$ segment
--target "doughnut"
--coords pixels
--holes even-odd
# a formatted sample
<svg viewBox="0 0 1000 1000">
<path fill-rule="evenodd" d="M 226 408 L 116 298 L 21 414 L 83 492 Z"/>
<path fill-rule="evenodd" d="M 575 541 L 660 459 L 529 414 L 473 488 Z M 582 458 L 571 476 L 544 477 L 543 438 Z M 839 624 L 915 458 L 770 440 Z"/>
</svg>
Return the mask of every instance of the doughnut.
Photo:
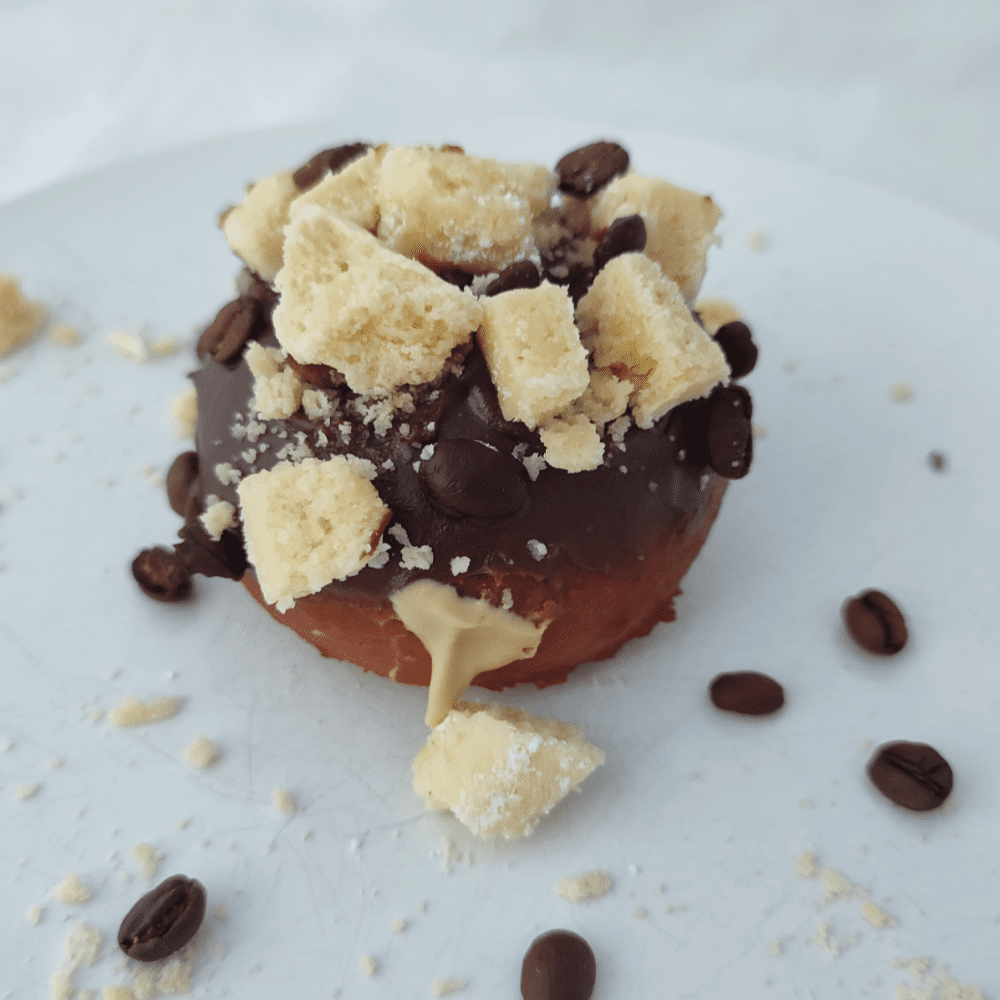
<svg viewBox="0 0 1000 1000">
<path fill-rule="evenodd" d="M 471 683 L 497 691 L 525 681 L 541 687 L 565 681 L 576 665 L 613 656 L 626 641 L 674 619 L 674 600 L 716 517 L 729 481 L 745 476 L 752 460 L 751 397 L 735 380 L 752 370 L 757 350 L 744 323 L 704 324 L 694 307 L 721 213 L 710 197 L 635 172 L 619 144 L 601 140 L 567 154 L 554 168 L 474 156 L 455 146 L 400 147 L 355 143 L 322 151 L 300 168 L 260 180 L 219 223 L 243 264 L 235 296 L 204 331 L 198 344 L 196 449 L 177 458 L 166 482 L 171 505 L 186 520 L 174 551 L 149 550 L 132 567 L 145 592 L 162 600 L 186 591 L 167 570 L 236 578 L 272 616 L 323 653 L 402 683 L 429 687 L 428 723 L 438 723 Z"/>
</svg>

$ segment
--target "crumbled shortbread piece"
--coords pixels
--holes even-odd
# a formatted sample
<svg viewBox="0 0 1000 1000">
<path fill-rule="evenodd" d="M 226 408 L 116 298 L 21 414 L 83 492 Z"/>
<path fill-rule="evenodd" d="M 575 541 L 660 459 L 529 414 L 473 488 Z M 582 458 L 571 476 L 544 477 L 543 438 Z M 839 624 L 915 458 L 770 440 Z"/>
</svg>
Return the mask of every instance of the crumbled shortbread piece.
<svg viewBox="0 0 1000 1000">
<path fill-rule="evenodd" d="M 868 901 L 862 904 L 861 910 L 863 918 L 872 926 L 878 928 L 892 927 L 898 924 L 896 917 L 882 909 L 872 902 Z"/>
<path fill-rule="evenodd" d="M 535 539 L 531 539 L 526 543 L 529 552 L 536 561 L 541 561 L 547 554 L 548 550 L 545 544 Z"/>
<path fill-rule="evenodd" d="M 546 463 L 542 455 L 536 454 L 524 455 L 521 460 L 532 482 L 536 481 L 539 475 L 546 467 Z"/>
<path fill-rule="evenodd" d="M 631 417 L 626 414 L 613 421 L 608 429 L 613 442 L 620 446 L 620 450 L 625 450 L 624 439 L 626 434 L 632 423 Z"/>
<path fill-rule="evenodd" d="M 245 355 L 248 366 L 255 377 L 252 407 L 259 417 L 266 419 L 287 419 L 298 409 L 303 395 L 303 385 L 297 373 L 285 364 L 285 357 L 282 351 L 276 348 L 266 348 L 254 341 L 248 346 Z"/>
<path fill-rule="evenodd" d="M 240 457 L 249 465 L 253 465 L 257 457 L 257 450 L 254 448 L 244 450 L 240 453 Z"/>
<path fill-rule="evenodd" d="M 14 794 L 15 798 L 22 800 L 26 800 L 34 797 L 38 792 L 41 787 L 39 783 L 32 783 L 19 785 L 15 787 Z"/>
<path fill-rule="evenodd" d="M 108 713 L 108 718 L 116 727 L 123 728 L 137 726 L 165 720 L 178 714 L 184 703 L 184 697 L 158 696 L 145 702 L 133 695 L 126 695 Z"/>
<path fill-rule="evenodd" d="M 64 877 L 51 891 L 52 896 L 67 905 L 82 905 L 90 900 L 92 895 L 91 889 L 80 881 L 79 875 L 74 871 L 70 871 Z"/>
<path fill-rule="evenodd" d="M 359 968 L 364 975 L 374 976 L 378 970 L 378 966 L 374 957 L 368 954 L 363 954 L 359 956 Z"/>
<path fill-rule="evenodd" d="M 403 547 L 411 545 L 407 530 L 398 522 L 391 525 L 388 529 L 387 533 L 391 536 Z"/>
<path fill-rule="evenodd" d="M 693 319 L 675 283 L 664 276 L 658 264 L 639 253 L 627 253 L 609 260 L 577 307 L 577 316 L 598 367 L 620 365 L 627 368 L 629 379 L 638 386 L 632 397 L 632 408 L 637 424 L 646 430 L 673 406 L 707 394 L 715 384 L 728 378 L 729 372 L 722 349 Z"/>
<path fill-rule="evenodd" d="M 256 420 L 252 420 L 245 426 L 245 437 L 251 443 L 256 443 L 261 436 L 267 431 L 267 427 L 265 423 Z"/>
<path fill-rule="evenodd" d="M 613 372 L 603 369 L 596 369 L 591 372 L 588 385 L 575 405 L 602 430 L 607 422 L 625 414 L 631 393 L 636 389 L 632 382 L 621 379 Z"/>
<path fill-rule="evenodd" d="M 235 508 L 233 504 L 227 501 L 219 500 L 206 509 L 199 519 L 212 541 L 220 541 L 223 532 L 235 522 Z"/>
<path fill-rule="evenodd" d="M 742 312 L 735 304 L 726 299 L 711 297 L 698 298 L 694 305 L 694 309 L 708 333 L 714 335 L 724 324 L 743 319 Z"/>
<path fill-rule="evenodd" d="M 64 347 L 71 348 L 78 346 L 82 340 L 80 332 L 74 327 L 66 323 L 56 323 L 49 332 L 49 337 L 56 343 Z"/>
<path fill-rule="evenodd" d="M 272 317 L 280 343 L 300 362 L 331 365 L 344 375 L 350 388 L 360 393 L 378 389 L 387 392 L 404 383 L 420 384 L 438 376 L 455 346 L 468 340 L 480 323 L 482 308 L 473 297 L 445 281 L 420 264 L 388 250 L 368 232 L 312 205 L 302 210 L 286 230 L 285 263 L 274 282 L 282 295 Z"/>
<path fill-rule="evenodd" d="M 575 876 L 568 876 L 559 881 L 554 887 L 555 893 L 570 902 L 580 902 L 605 896 L 611 891 L 613 883 L 611 878 L 605 871 L 598 869 L 587 871 Z"/>
<path fill-rule="evenodd" d="M 266 601 L 282 612 L 294 606 L 295 599 L 316 592 L 335 579 L 343 579 L 359 572 L 372 557 L 391 514 L 373 485 L 342 455 L 323 461 L 309 457 L 297 466 L 281 462 L 272 469 L 245 476 L 238 488 L 248 554 Z"/>
<path fill-rule="evenodd" d="M 307 191 L 297 197 L 289 207 L 289 218 L 294 219 L 306 207 L 314 205 L 331 212 L 367 230 L 374 230 L 378 223 L 377 191 L 379 178 L 388 145 L 384 144 L 369 150 L 337 171 L 326 172 L 323 178 Z"/>
<path fill-rule="evenodd" d="M 595 229 L 606 229 L 616 218 L 637 214 L 641 215 L 646 226 L 647 236 L 645 255 L 659 263 L 664 273 L 678 285 L 686 302 L 693 303 L 705 274 L 708 248 L 718 240 L 713 233 L 723 214 L 710 197 L 674 185 L 664 180 L 646 177 L 637 173 L 630 173 L 613 179 L 597 197 L 593 213 Z"/>
<path fill-rule="evenodd" d="M 539 428 L 539 436 L 545 448 L 544 458 L 549 465 L 573 473 L 597 468 L 603 460 L 604 447 L 597 427 L 583 413 L 571 413 L 566 415 L 558 414 Z"/>
<path fill-rule="evenodd" d="M 213 470 L 216 477 L 223 485 L 234 485 L 238 483 L 242 477 L 241 471 L 228 462 L 221 462 L 216 464 Z"/>
<path fill-rule="evenodd" d="M 431 809 L 449 809 L 474 833 L 482 837 L 503 836 L 507 838 L 529 835 L 542 817 L 605 760 L 602 752 L 587 742 L 581 728 L 506 706 L 461 702 L 433 730 L 414 762 L 414 787 Z"/>
<path fill-rule="evenodd" d="M 328 393 L 318 389 L 303 389 L 301 403 L 306 416 L 313 420 L 327 419 L 335 413 L 335 405 Z"/>
<path fill-rule="evenodd" d="M 369 481 L 373 481 L 378 474 L 377 469 L 373 462 L 355 455 L 349 454 L 344 456 L 348 462 L 357 473 Z"/>
<path fill-rule="evenodd" d="M 178 439 L 190 439 L 194 437 L 197 427 L 198 414 L 197 401 L 197 392 L 193 384 L 175 396 L 170 405 L 170 413 L 175 425 L 175 431 Z"/>
<path fill-rule="evenodd" d="M 29 341 L 38 330 L 47 311 L 43 304 L 27 299 L 22 293 L 20 280 L 12 275 L 0 272 L 0 358 L 11 353 Z"/>
<path fill-rule="evenodd" d="M 228 211 L 221 221 L 221 227 L 231 248 L 254 271 L 267 281 L 272 281 L 282 265 L 283 228 L 287 222 L 290 203 L 300 194 L 293 180 L 293 171 L 285 170 L 263 179 L 249 189 L 242 203 Z"/>
<path fill-rule="evenodd" d="M 468 572 L 471 564 L 471 559 L 466 556 L 455 556 L 450 563 L 450 568 L 453 576 L 457 576 L 462 574 Z"/>
<path fill-rule="evenodd" d="M 510 589 L 505 589 L 503 592 L 500 607 L 504 610 L 510 610 L 513 606 L 513 597 Z"/>
<path fill-rule="evenodd" d="M 208 769 L 218 761 L 220 754 L 218 746 L 205 735 L 199 735 L 186 748 L 183 755 L 186 762 L 199 769 Z"/>
<path fill-rule="evenodd" d="M 544 281 L 538 288 L 513 290 L 485 299 L 480 342 L 505 419 L 521 421 L 533 429 L 581 395 L 589 383 L 587 356 L 574 321 L 572 303 L 565 289 Z"/>
<path fill-rule="evenodd" d="M 28 909 L 26 913 L 26 918 L 29 923 L 33 925 L 37 925 L 41 921 L 45 908 L 37 904 L 32 904 Z"/>
<path fill-rule="evenodd" d="M 376 569 L 384 568 L 388 564 L 390 551 L 390 546 L 383 538 L 376 549 L 374 554 L 367 564 L 369 568 Z"/>
<path fill-rule="evenodd" d="M 132 846 L 130 853 L 132 858 L 138 866 L 143 877 L 147 881 L 152 881 L 156 874 L 159 863 L 164 857 L 163 853 L 146 841 Z"/>
<path fill-rule="evenodd" d="M 378 190 L 379 218 L 378 235 L 390 248 L 409 256 L 425 255 L 437 261 L 466 265 L 473 272 L 497 271 L 518 260 L 526 259 L 537 253 L 532 224 L 534 215 L 547 208 L 556 186 L 556 174 L 543 166 L 529 163 L 502 163 L 494 159 L 472 156 L 454 150 L 404 147 L 390 150 L 383 161 Z"/>
<path fill-rule="evenodd" d="M 437 978 L 432 981 L 431 986 L 431 993 L 436 997 L 444 997 L 465 989 L 468 983 L 464 980 L 453 978 Z"/>
<path fill-rule="evenodd" d="M 294 815 L 297 811 L 297 806 L 294 798 L 287 790 L 279 786 L 273 789 L 272 794 L 272 806 L 278 814 L 289 816 Z"/>
<path fill-rule="evenodd" d="M 404 569 L 412 569 L 429 570 L 433 563 L 434 554 L 431 546 L 427 545 L 418 547 L 410 545 L 402 547 L 400 566 Z"/>
<path fill-rule="evenodd" d="M 122 330 L 110 332 L 107 336 L 107 341 L 123 360 L 129 361 L 138 364 L 145 364 L 149 358 L 149 353 L 146 343 L 138 333 Z"/>
</svg>

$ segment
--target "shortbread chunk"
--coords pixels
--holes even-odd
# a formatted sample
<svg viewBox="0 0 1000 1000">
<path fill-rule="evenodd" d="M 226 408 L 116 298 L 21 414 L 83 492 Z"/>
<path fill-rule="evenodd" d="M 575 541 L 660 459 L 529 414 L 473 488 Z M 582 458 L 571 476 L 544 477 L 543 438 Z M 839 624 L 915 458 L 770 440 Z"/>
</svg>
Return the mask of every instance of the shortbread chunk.
<svg viewBox="0 0 1000 1000">
<path fill-rule="evenodd" d="M 547 207 L 555 190 L 556 174 L 543 166 L 529 163 L 502 163 L 494 159 L 467 155 L 457 150 L 401 147 L 390 150 L 383 161 L 378 190 L 380 217 L 377 236 L 393 249 L 408 256 L 418 256 L 462 266 L 475 273 L 490 273 L 537 254 L 532 218 Z"/>
<path fill-rule="evenodd" d="M 587 356 L 574 321 L 571 301 L 564 288 L 545 282 L 536 288 L 511 290 L 484 300 L 480 342 L 505 419 L 522 421 L 532 429 L 562 409 L 583 393 L 589 382 Z"/>
<path fill-rule="evenodd" d="M 0 272 L 0 358 L 12 352 L 28 342 L 37 331 L 47 311 L 43 304 L 28 299 L 22 294 L 20 281 L 14 276 Z"/>
<path fill-rule="evenodd" d="M 254 271 L 266 281 L 272 281 L 282 265 L 283 229 L 288 219 L 289 205 L 300 193 L 293 180 L 293 171 L 285 170 L 265 178 L 250 187 L 241 205 L 233 208 L 223 216 L 221 227 L 231 248 Z"/>
<path fill-rule="evenodd" d="M 599 368 L 591 371 L 589 385 L 576 404 L 582 412 L 602 430 L 605 424 L 625 414 L 631 394 L 635 388 L 633 383 L 625 379 L 619 379 L 614 372 Z"/>
<path fill-rule="evenodd" d="M 674 405 L 706 395 L 714 385 L 728 378 L 730 372 L 721 349 L 694 320 L 677 285 L 663 274 L 659 266 L 640 253 L 627 253 L 612 259 L 598 274 L 589 292 L 580 300 L 576 315 L 599 368 L 617 365 L 627 368 L 628 378 L 638 386 L 632 397 L 633 416 L 640 428 L 648 428 Z"/>
<path fill-rule="evenodd" d="M 540 819 L 605 761 L 602 751 L 587 742 L 582 728 L 556 720 L 537 717 L 528 712 L 510 707 L 473 702 L 460 702 L 433 731 L 414 761 L 414 788 L 430 809 L 450 809 L 474 834 L 487 839 L 499 836 L 511 839 L 532 833 Z"/>
<path fill-rule="evenodd" d="M 281 351 L 274 348 L 266 348 L 255 342 L 249 345 L 245 355 L 248 366 L 255 377 L 253 407 L 261 419 L 286 419 L 298 410 L 303 396 L 303 385 L 297 373 L 285 364 Z"/>
<path fill-rule="evenodd" d="M 300 363 L 329 365 L 344 375 L 351 390 L 362 393 L 376 390 L 387 393 L 403 383 L 421 384 L 437 377 L 455 346 L 468 340 L 481 322 L 482 309 L 476 298 L 439 278 L 426 267 L 389 250 L 367 231 L 317 206 L 305 206 L 286 229 L 285 264 L 274 280 L 281 297 L 273 315 L 274 330 L 282 346 Z"/>
<path fill-rule="evenodd" d="M 386 143 L 370 150 L 336 171 L 330 171 L 316 184 L 293 201 L 288 214 L 293 220 L 300 211 L 310 205 L 317 205 L 365 229 L 374 230 L 378 223 L 379 214 L 377 200 L 378 184 L 383 160 L 389 147 Z"/>
<path fill-rule="evenodd" d="M 324 461 L 309 457 L 296 466 L 283 461 L 271 469 L 243 477 L 238 489 L 248 557 L 253 566 L 265 600 L 282 612 L 294 606 L 295 599 L 315 593 L 334 580 L 342 580 L 359 572 L 374 554 L 392 512 L 381 500 L 374 485 L 344 457 L 338 455 Z"/>
<path fill-rule="evenodd" d="M 551 466 L 574 473 L 596 468 L 602 463 L 605 449 L 595 424 L 582 413 L 571 413 L 566 415 L 558 415 L 541 426 L 539 430 L 540 439 L 545 448 L 544 459 Z"/>
<path fill-rule="evenodd" d="M 646 226 L 647 238 L 645 254 L 659 263 L 665 275 L 677 283 L 686 301 L 692 304 L 700 288 L 705 274 L 708 248 L 717 241 L 714 231 L 723 214 L 710 197 L 674 185 L 666 181 L 632 173 L 615 179 L 597 196 L 593 214 L 595 230 L 605 229 L 618 217 L 641 214 Z"/>
</svg>

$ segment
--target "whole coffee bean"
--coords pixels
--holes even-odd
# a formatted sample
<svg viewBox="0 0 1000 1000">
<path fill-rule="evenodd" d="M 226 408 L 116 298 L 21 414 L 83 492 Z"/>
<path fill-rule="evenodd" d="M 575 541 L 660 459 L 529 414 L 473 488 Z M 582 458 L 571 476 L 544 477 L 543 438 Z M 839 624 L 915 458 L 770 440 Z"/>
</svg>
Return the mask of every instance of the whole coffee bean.
<svg viewBox="0 0 1000 1000">
<path fill-rule="evenodd" d="M 451 439 L 436 443 L 433 455 L 421 463 L 420 474 L 432 504 L 443 514 L 457 518 L 470 517 L 486 519 L 498 519 L 515 513 L 522 508 L 529 495 L 523 465 L 510 455 L 499 452 L 475 440 Z"/>
<path fill-rule="evenodd" d="M 629 158 L 627 151 L 615 142 L 598 141 L 572 151 L 561 158 L 555 167 L 559 177 L 559 190 L 580 198 L 587 198 L 603 187 L 616 175 L 625 173 L 628 168 Z"/>
<path fill-rule="evenodd" d="M 679 405 L 670 412 L 665 429 L 665 436 L 670 446 L 670 459 L 676 463 L 691 468 L 701 469 L 710 464 L 707 433 L 711 410 L 710 398 L 700 398 Z"/>
<path fill-rule="evenodd" d="M 198 356 L 203 359 L 209 353 L 219 364 L 226 364 L 238 357 L 246 343 L 254 334 L 259 314 L 259 300 L 249 295 L 242 295 L 222 308 L 211 324 L 200 337 L 197 349 Z"/>
<path fill-rule="evenodd" d="M 591 997 L 596 979 L 596 959 L 587 941 L 575 933 L 565 930 L 553 930 L 542 934 L 533 941 L 523 960 L 521 976 L 521 993 L 524 1000 L 587 1000 Z"/>
<path fill-rule="evenodd" d="M 730 479 L 739 479 L 746 475 L 752 462 L 753 446 L 751 419 L 752 403 L 749 392 L 741 386 L 730 385 L 715 390 L 710 397 L 711 408 L 707 428 L 707 443 L 712 467 L 720 475 Z"/>
<path fill-rule="evenodd" d="M 437 272 L 438 276 L 443 280 L 464 290 L 472 284 L 475 276 L 471 273 L 461 268 L 455 267 L 447 267 Z"/>
<path fill-rule="evenodd" d="M 720 674 L 713 679 L 709 687 L 710 696 L 713 704 L 721 710 L 751 716 L 760 716 L 773 714 L 783 707 L 785 700 L 783 688 L 776 680 L 762 673 L 751 671 L 741 671 Z"/>
<path fill-rule="evenodd" d="M 362 142 L 343 145 L 321 151 L 316 154 L 293 174 L 293 181 L 298 190 L 304 190 L 319 181 L 327 171 L 336 172 L 351 161 L 366 152 L 371 146 L 367 143 Z"/>
<path fill-rule="evenodd" d="M 190 592 L 190 573 L 183 561 L 175 552 L 161 547 L 142 550 L 133 561 L 131 567 L 134 578 L 146 595 L 161 602 L 175 602 L 184 599 Z"/>
<path fill-rule="evenodd" d="M 189 492 L 191 485 L 198 476 L 199 466 L 198 454 L 192 450 L 176 456 L 168 472 L 166 482 L 166 488 L 170 506 L 177 514 L 184 516 L 188 501 Z"/>
<path fill-rule="evenodd" d="M 169 878 L 138 900 L 123 920 L 117 938 L 119 946 L 129 957 L 144 962 L 155 961 L 172 955 L 189 942 L 201 926 L 205 914 L 207 898 L 205 889 L 200 882 L 182 875 L 176 875 Z"/>
<path fill-rule="evenodd" d="M 595 249 L 593 259 L 593 270 L 595 274 L 601 270 L 610 259 L 625 253 L 643 251 L 646 245 L 647 235 L 645 223 L 641 216 L 636 214 L 619 218 L 613 221 L 602 240 Z"/>
<path fill-rule="evenodd" d="M 940 807 L 951 793 L 953 786 L 953 773 L 950 766 L 937 750 L 926 744 L 899 741 L 882 745 L 876 750 L 867 767 L 868 776 L 879 791 L 897 805 L 915 811 L 928 811 Z"/>
<path fill-rule="evenodd" d="M 758 349 L 753 340 L 749 327 L 741 321 L 733 321 L 723 325 L 716 331 L 714 338 L 722 350 L 730 368 L 732 379 L 740 378 L 750 373 L 756 365 L 758 357 Z"/>
<path fill-rule="evenodd" d="M 881 591 L 871 589 L 862 592 L 843 604 L 842 615 L 846 628 L 856 642 L 867 651 L 879 655 L 893 655 L 903 649 L 907 641 L 908 631 L 902 612 L 891 598 Z"/>
<path fill-rule="evenodd" d="M 485 296 L 493 296 L 503 292 L 518 289 L 530 289 L 538 287 L 541 282 L 541 276 L 537 266 L 531 261 L 526 260 L 516 262 L 510 265 L 499 273 L 497 277 L 486 286 Z"/>
</svg>

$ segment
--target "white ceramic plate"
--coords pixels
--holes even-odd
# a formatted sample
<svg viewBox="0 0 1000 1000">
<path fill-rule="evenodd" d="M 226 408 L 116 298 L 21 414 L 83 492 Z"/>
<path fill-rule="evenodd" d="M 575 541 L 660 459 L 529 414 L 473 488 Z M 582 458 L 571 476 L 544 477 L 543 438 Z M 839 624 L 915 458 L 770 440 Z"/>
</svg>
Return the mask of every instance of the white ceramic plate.
<svg viewBox="0 0 1000 1000">
<path fill-rule="evenodd" d="M 425 814 L 410 787 L 410 761 L 424 740 L 423 694 L 322 658 L 268 618 L 235 583 L 199 580 L 196 602 L 164 607 L 141 596 L 127 569 L 137 549 L 171 540 L 179 522 L 142 469 L 164 472 L 179 449 L 167 410 L 192 365 L 191 333 L 227 299 L 237 267 L 214 223 L 250 180 L 358 133 L 352 122 L 219 141 L 84 176 L 0 208 L 0 265 L 85 335 L 74 351 L 44 340 L 6 360 L 9 381 L 0 386 L 0 741 L 0 815 L 3 819 L 0 997 L 40 996 L 62 960 L 61 943 L 78 919 L 98 927 L 106 943 L 102 959 L 76 973 L 78 989 L 129 981 L 113 941 L 121 917 L 146 887 L 129 850 L 144 841 L 163 852 L 160 873 L 197 876 L 229 916 L 205 920 L 192 983 L 194 997 L 428 997 L 435 977 L 465 979 L 468 998 L 516 998 L 521 958 L 532 937 L 551 926 L 575 929 L 591 942 L 600 965 L 595 999 L 886 996 L 915 977 L 893 961 L 923 956 L 1000 997 L 996 957 L 1000 887 L 995 848 L 1000 805 L 1000 653 L 996 446 L 1000 243 L 946 218 L 884 193 L 744 152 L 635 132 L 622 136 L 638 169 L 711 192 L 727 211 L 704 291 L 738 301 L 755 329 L 762 360 L 747 381 L 763 428 L 751 476 L 732 485 L 719 520 L 678 601 L 678 620 L 556 688 L 511 690 L 497 698 L 583 725 L 608 761 L 524 843 L 480 844 L 448 816 Z M 549 161 L 609 129 L 602 123 L 521 122 L 490 128 L 428 119 L 373 131 L 393 141 L 463 141 L 470 151 Z M 919 817 L 892 806 L 869 787 L 864 771 L 872 744 L 902 738 L 932 743 L 954 766 L 957 788 L 945 809 Z M 885 664 L 856 651 L 838 623 L 842 599 L 870 585 L 888 590 L 906 611 L 913 635 L 906 651 Z M 708 705 L 705 686 L 718 671 L 762 669 L 785 684 L 787 708 L 759 723 L 721 716 Z M 822 904 L 820 883 L 797 878 L 792 865 L 808 849 L 899 922 L 881 930 L 864 922 L 860 894 Z M 95 717 L 127 695 L 183 694 L 185 709 L 168 722 L 122 731 Z M 125 362 L 105 342 L 109 331 L 142 329 L 148 339 L 186 338 L 181 354 L 147 366 Z M 597 867 L 613 875 L 614 891 L 589 905 L 568 904 L 551 890 L 559 878 Z M 184 763 L 182 751 L 200 733 L 221 745 L 222 761 L 204 774 Z M 70 870 L 94 891 L 90 903 L 70 908 L 48 894 Z M 288 818 L 271 807 L 276 786 L 293 793 L 301 812 Z M 835 958 L 814 939 L 820 923 L 842 952 Z M 947 453 L 947 469 L 935 473 L 926 462 L 932 448 Z M 907 403 L 889 398 L 897 381 L 913 387 Z M 373 978 L 358 968 L 363 953 L 379 963 Z M 759 230 L 768 246 L 754 253 L 746 239 Z M 17 799 L 17 786 L 38 783 L 34 797 Z M 34 904 L 45 908 L 37 927 L 25 919 Z"/>
</svg>

